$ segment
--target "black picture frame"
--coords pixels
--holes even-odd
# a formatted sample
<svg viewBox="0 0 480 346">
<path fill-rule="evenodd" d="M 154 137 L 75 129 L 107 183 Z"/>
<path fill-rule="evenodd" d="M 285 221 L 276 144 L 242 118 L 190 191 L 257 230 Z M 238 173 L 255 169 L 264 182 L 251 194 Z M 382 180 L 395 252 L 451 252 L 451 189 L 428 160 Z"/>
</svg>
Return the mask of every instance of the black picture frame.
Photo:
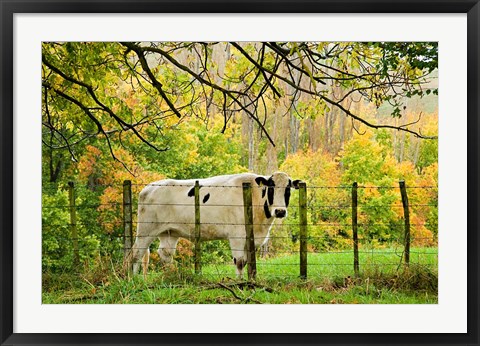
<svg viewBox="0 0 480 346">
<path fill-rule="evenodd" d="M 479 0 L 393 0 L 257 0 L 165 0 L 125 0 L 121 1 L 97 0 L 76 1 L 52 0 L 26 1 L 0 0 L 1 20 L 1 58 L 0 99 L 1 109 L 0 126 L 1 136 L 0 175 L 1 179 L 0 190 L 1 199 L 0 212 L 1 275 L 0 338 L 1 345 L 61 345 L 115 345 L 240 344 L 333 344 L 337 345 L 355 344 L 359 345 L 388 344 L 479 345 L 479 311 L 479 222 L 478 202 L 479 190 L 479 101 L 479 27 L 480 7 Z M 13 332 L 13 228 L 13 202 L 15 197 L 13 191 L 14 171 L 13 122 L 13 14 L 18 13 L 158 13 L 344 13 L 467 13 L 468 73 L 467 83 L 468 91 L 468 128 L 467 132 L 468 152 L 468 250 L 468 332 L 464 334 L 433 334 L 429 333 L 411 334 L 314 334 L 296 334 L 292 333 L 280 334 L 218 334 L 214 333 L 204 334 L 71 334 L 22 334 Z"/>
</svg>

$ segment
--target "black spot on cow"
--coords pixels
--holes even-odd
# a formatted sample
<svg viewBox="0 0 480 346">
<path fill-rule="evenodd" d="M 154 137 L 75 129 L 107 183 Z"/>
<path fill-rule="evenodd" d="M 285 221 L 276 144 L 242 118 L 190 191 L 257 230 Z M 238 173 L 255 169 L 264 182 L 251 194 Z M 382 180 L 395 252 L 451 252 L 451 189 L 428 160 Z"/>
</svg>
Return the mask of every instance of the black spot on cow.
<svg viewBox="0 0 480 346">
<path fill-rule="evenodd" d="M 274 192 L 275 184 L 271 176 L 268 180 L 263 177 L 258 177 L 254 179 L 259 186 L 266 186 L 267 190 L 267 197 L 269 205 L 272 205 L 274 200 Z M 262 199 L 265 195 L 265 187 L 262 191 Z"/>
<path fill-rule="evenodd" d="M 269 204 L 271 205 L 273 204 L 274 196 L 274 190 L 275 184 L 271 176 L 268 180 L 263 177 L 258 177 L 254 179 L 259 186 L 266 186 L 267 188 L 267 196 Z M 262 189 L 262 199 L 265 195 L 265 189 L 266 188 Z"/>
<path fill-rule="evenodd" d="M 208 193 L 204 196 L 203 201 L 203 203 L 206 203 L 210 197 L 210 193 Z"/>
<path fill-rule="evenodd" d="M 274 192 L 275 184 L 272 178 L 270 178 L 267 183 L 268 188 L 267 191 L 268 202 L 271 206 L 273 204 L 274 200 Z"/>
<path fill-rule="evenodd" d="M 260 186 L 263 186 L 268 184 L 267 178 L 266 180 L 265 178 L 260 176 L 260 177 L 255 178 L 256 183 Z"/>
<path fill-rule="evenodd" d="M 195 187 L 193 187 L 189 190 L 188 195 L 188 197 L 194 197 L 195 193 Z M 202 188 L 202 184 L 201 186 L 200 184 L 199 189 Z"/>
<path fill-rule="evenodd" d="M 265 201 L 264 208 L 265 215 L 267 219 L 272 217 L 272 216 L 269 209 L 267 201 Z"/>
<path fill-rule="evenodd" d="M 292 182 L 292 186 L 296 189 L 298 190 L 299 188 L 299 183 L 302 181 L 300 180 L 295 180 Z"/>
<path fill-rule="evenodd" d="M 285 206 L 288 207 L 291 193 L 291 189 L 288 185 L 288 187 L 286 187 L 285 192 Z"/>
</svg>

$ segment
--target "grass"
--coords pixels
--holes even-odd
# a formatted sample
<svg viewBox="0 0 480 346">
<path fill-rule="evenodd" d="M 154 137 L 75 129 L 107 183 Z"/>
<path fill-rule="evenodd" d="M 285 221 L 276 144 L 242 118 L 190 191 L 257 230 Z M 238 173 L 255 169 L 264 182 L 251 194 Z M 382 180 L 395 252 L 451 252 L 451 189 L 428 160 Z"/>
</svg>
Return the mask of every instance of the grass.
<svg viewBox="0 0 480 346">
<path fill-rule="evenodd" d="M 178 266 L 150 272 L 145 280 L 141 275 L 130 278 L 124 277 L 111 266 L 102 265 L 100 270 L 94 270 L 75 276 L 70 274 L 56 275 L 44 275 L 43 304 L 50 304 L 239 304 L 243 303 L 296 304 L 436 304 L 438 287 L 437 280 L 437 249 L 429 248 L 418 248 L 411 251 L 410 267 L 400 265 L 401 253 L 388 249 L 360 251 L 360 274 L 357 278 L 353 274 L 353 255 L 351 251 L 308 254 L 308 280 L 299 279 L 299 262 L 298 255 L 289 255 L 267 259 L 259 259 L 257 263 L 257 279 L 254 283 L 236 279 L 234 266 L 229 264 L 205 265 L 202 269 L 202 275 L 194 275 L 191 270 L 192 266 Z"/>
</svg>

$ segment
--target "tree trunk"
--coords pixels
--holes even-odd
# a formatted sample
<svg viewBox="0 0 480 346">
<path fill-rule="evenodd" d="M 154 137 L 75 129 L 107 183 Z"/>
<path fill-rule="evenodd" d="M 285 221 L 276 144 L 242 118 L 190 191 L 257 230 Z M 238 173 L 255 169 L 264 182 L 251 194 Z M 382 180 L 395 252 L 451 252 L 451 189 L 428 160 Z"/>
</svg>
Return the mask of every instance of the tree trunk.
<svg viewBox="0 0 480 346">
<path fill-rule="evenodd" d="M 400 141 L 399 158 L 399 162 L 403 162 L 404 158 L 405 142 L 405 133 L 403 130 L 402 135 Z"/>
<path fill-rule="evenodd" d="M 266 163 L 267 172 L 265 173 L 269 174 L 278 170 L 278 168 L 277 147 L 275 147 L 269 143 L 268 142 L 267 155 L 267 165 Z M 278 115 L 278 111 L 276 111 L 273 117 L 272 139 L 273 139 L 276 144 L 277 142 L 277 127 Z"/>
<path fill-rule="evenodd" d="M 329 117 L 330 111 L 324 114 L 324 122 L 323 126 L 324 132 L 323 130 L 324 138 L 324 147 L 328 152 L 329 144 L 329 126 L 328 128 L 329 121 Z"/>
<path fill-rule="evenodd" d="M 254 132 L 254 128 L 253 119 L 247 115 L 248 117 L 248 149 L 249 153 L 248 160 L 248 169 L 252 171 L 254 171 L 255 161 L 255 153 Z"/>
<path fill-rule="evenodd" d="M 397 162 L 400 162 L 399 158 L 398 141 L 398 131 L 393 131 L 394 135 L 393 138 L 393 142 L 394 156 Z M 394 125 L 396 128 L 398 120 L 396 117 L 394 120 Z"/>
<path fill-rule="evenodd" d="M 414 149 L 413 163 L 416 167 L 418 162 L 420 151 L 420 141 L 422 141 L 418 138 L 414 138 L 415 143 L 414 145 L 415 151 Z"/>
<path fill-rule="evenodd" d="M 331 113 L 328 126 L 329 128 L 329 137 L 328 141 L 329 145 L 328 151 L 331 153 L 335 152 L 335 146 L 334 132 L 337 115 L 338 110 L 334 109 Z"/>
<path fill-rule="evenodd" d="M 299 122 L 297 118 L 294 114 L 293 107 L 290 113 L 290 144 L 291 142 L 290 148 L 290 152 L 294 154 L 295 153 L 296 153 L 298 149 L 299 131 Z"/>
</svg>

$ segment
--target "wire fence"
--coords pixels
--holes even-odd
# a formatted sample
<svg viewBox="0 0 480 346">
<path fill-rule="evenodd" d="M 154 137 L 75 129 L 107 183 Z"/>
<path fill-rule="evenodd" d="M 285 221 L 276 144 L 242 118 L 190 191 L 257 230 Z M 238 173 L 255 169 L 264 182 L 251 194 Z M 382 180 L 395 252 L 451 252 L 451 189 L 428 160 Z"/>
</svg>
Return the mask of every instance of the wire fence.
<svg viewBox="0 0 480 346">
<path fill-rule="evenodd" d="M 248 252 L 248 225 L 253 229 L 252 241 L 257 245 L 251 251 L 247 267 L 254 267 L 254 273 L 267 277 L 298 277 L 317 276 L 340 275 L 358 275 L 361 270 L 393 270 L 414 264 L 437 269 L 437 240 L 438 226 L 436 222 L 438 186 L 432 186 L 364 186 L 304 186 L 304 193 L 291 195 L 287 218 L 275 218 L 267 203 L 269 190 L 286 196 L 286 191 L 294 190 L 293 186 L 251 186 L 253 201 L 247 204 L 242 193 L 244 186 L 223 184 L 194 186 L 195 182 L 177 185 L 169 184 L 132 184 L 127 181 L 122 184 L 111 184 L 87 186 L 71 183 L 64 187 L 45 188 L 43 193 L 52 197 L 43 201 L 43 236 L 42 249 L 44 270 L 73 269 L 93 264 L 98 256 L 110 256 L 118 263 L 126 261 L 133 247 L 139 252 L 150 250 L 150 269 L 161 269 L 166 256 L 173 256 L 178 268 L 214 277 L 228 277 L 236 275 L 232 253 Z M 162 199 L 162 190 L 152 199 L 139 202 L 132 193 L 132 187 L 137 190 L 148 186 L 154 189 L 170 189 L 175 199 Z M 153 233 L 141 233 L 143 228 L 150 230 L 161 229 L 171 235 L 164 243 Z M 110 200 L 100 200 L 98 192 L 108 188 L 115 190 Z M 149 209 L 155 217 L 136 213 L 141 208 Z M 141 256 L 128 260 L 128 266 L 142 262 Z M 245 212 L 250 207 L 253 219 L 248 223 Z M 133 245 L 136 240 L 146 245 Z M 142 237 L 152 242 L 141 242 Z M 159 210 L 168 210 L 163 215 Z M 234 215 L 228 218 L 227 213 Z"/>
</svg>

